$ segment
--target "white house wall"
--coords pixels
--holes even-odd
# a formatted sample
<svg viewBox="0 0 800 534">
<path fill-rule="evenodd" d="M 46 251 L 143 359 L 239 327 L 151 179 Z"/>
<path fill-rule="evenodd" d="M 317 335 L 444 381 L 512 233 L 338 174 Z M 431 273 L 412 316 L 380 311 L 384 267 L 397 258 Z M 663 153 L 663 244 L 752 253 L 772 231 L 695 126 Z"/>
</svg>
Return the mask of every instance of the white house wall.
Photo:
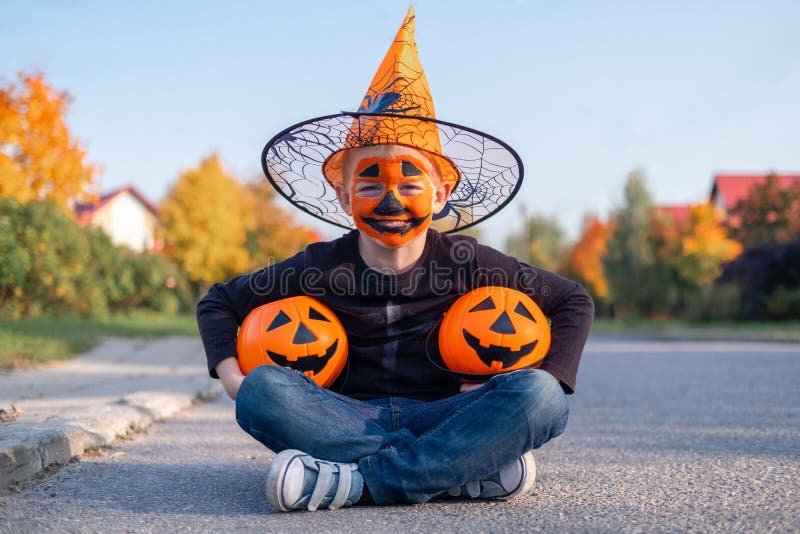
<svg viewBox="0 0 800 534">
<path fill-rule="evenodd" d="M 151 212 L 133 195 L 129 192 L 123 192 L 112 199 L 95 213 L 93 217 L 93 224 L 100 226 L 110 237 L 114 244 L 126 246 L 137 252 L 153 249 L 155 230 L 157 221 Z"/>
</svg>

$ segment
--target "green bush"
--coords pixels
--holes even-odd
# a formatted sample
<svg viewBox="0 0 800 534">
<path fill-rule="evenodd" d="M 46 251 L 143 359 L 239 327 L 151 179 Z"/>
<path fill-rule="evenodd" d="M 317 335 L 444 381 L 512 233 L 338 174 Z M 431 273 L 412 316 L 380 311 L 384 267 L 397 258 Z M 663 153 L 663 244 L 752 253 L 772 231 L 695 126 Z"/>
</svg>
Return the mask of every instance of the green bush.
<svg viewBox="0 0 800 534">
<path fill-rule="evenodd" d="M 687 296 L 686 315 L 689 320 L 700 321 L 729 321 L 741 319 L 741 291 L 738 285 L 734 283 L 724 283 L 701 288 L 693 294 Z"/>
<path fill-rule="evenodd" d="M 31 202 L 23 205 L 13 199 L 1 198 L 0 206 L 0 315 L 11 318 L 57 315 L 74 315 L 104 319 L 112 312 L 121 312 L 141 308 L 167 312 L 185 311 L 191 307 L 191 299 L 185 276 L 164 257 L 146 253 L 138 254 L 126 248 L 113 245 L 106 234 L 95 228 L 81 228 L 62 207 L 46 202 Z"/>
<path fill-rule="evenodd" d="M 784 320 L 791 319 L 795 320 L 800 319 L 800 287 L 789 288 L 782 286 L 778 286 L 765 300 L 765 305 L 767 313 L 771 318 Z"/>
</svg>

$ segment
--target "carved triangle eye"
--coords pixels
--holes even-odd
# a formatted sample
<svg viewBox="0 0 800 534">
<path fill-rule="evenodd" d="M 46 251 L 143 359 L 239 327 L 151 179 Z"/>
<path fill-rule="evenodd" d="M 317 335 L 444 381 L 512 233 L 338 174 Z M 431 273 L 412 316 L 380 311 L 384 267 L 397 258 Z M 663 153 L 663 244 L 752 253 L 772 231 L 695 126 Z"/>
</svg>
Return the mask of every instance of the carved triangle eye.
<svg viewBox="0 0 800 534">
<path fill-rule="evenodd" d="M 312 307 L 313 308 L 309 308 L 309 319 L 322 320 L 320 321 L 330 322 L 330 320 L 326 317 L 323 314 Z"/>
<path fill-rule="evenodd" d="M 529 310 L 524 306 L 522 302 L 518 302 L 516 306 L 514 311 L 518 314 L 529 319 L 534 322 L 537 322 Z"/>
<path fill-rule="evenodd" d="M 491 310 L 496 309 L 493 301 L 491 297 L 487 297 L 468 311 L 473 312 L 478 311 Z"/>
<path fill-rule="evenodd" d="M 266 331 L 268 332 L 286 324 L 292 321 L 291 319 L 285 312 L 281 311 L 279 313 L 273 320 L 268 327 Z"/>
</svg>

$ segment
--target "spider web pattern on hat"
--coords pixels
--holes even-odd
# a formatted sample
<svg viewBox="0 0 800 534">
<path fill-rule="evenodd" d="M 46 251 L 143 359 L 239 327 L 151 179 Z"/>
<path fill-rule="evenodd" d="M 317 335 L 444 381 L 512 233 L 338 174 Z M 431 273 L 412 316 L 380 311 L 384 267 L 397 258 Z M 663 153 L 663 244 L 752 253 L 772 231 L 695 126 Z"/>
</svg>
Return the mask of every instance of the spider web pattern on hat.
<svg viewBox="0 0 800 534">
<path fill-rule="evenodd" d="M 323 174 L 322 167 L 328 158 L 341 149 L 367 145 L 353 142 L 352 131 L 354 121 L 366 118 L 370 122 L 398 121 L 409 127 L 412 122 L 424 122 L 428 128 L 435 126 L 441 145 L 441 153 L 457 167 L 461 176 L 444 209 L 433 217 L 432 227 L 442 232 L 452 232 L 472 226 L 492 215 L 510 201 L 520 187 L 523 168 L 518 155 L 505 143 L 484 133 L 461 126 L 429 118 L 376 114 L 343 113 L 309 120 L 291 127 L 274 137 L 263 150 L 262 163 L 266 175 L 280 193 L 299 208 L 316 217 L 344 228 L 355 228 L 352 219 L 341 209 L 333 187 Z M 418 146 L 411 142 L 406 143 L 401 129 L 395 142 L 413 147 Z M 410 127 L 407 132 L 410 140 L 417 133 Z"/>
</svg>

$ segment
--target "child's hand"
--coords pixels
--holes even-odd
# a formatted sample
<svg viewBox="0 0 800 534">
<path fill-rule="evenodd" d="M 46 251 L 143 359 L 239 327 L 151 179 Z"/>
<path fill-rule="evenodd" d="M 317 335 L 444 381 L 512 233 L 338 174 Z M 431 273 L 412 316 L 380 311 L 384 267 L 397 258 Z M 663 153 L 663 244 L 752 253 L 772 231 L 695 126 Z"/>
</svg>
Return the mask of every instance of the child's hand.
<svg viewBox="0 0 800 534">
<path fill-rule="evenodd" d="M 239 389 L 244 378 L 236 358 L 230 357 L 217 364 L 215 369 L 222 382 L 226 392 L 231 399 L 235 400 Z"/>
<path fill-rule="evenodd" d="M 463 383 L 460 387 L 460 392 L 466 392 L 474 390 L 479 388 L 483 386 L 485 384 L 483 383 Z"/>
</svg>

